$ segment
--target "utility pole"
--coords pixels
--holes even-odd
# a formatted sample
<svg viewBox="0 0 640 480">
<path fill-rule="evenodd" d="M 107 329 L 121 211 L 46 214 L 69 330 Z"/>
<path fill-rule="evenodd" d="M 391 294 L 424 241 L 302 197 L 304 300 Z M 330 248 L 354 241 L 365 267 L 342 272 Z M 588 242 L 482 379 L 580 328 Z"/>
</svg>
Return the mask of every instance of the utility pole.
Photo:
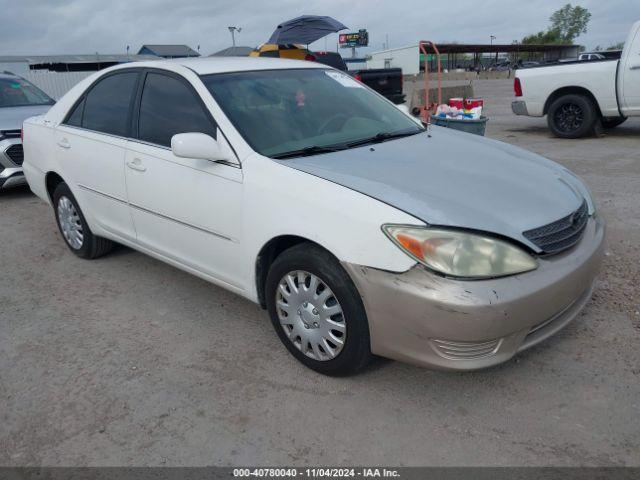
<svg viewBox="0 0 640 480">
<path fill-rule="evenodd" d="M 491 47 L 493 44 L 493 40 L 497 39 L 496 38 L 496 36 L 492 35 L 490 35 L 490 41 Z M 498 53 L 496 50 L 495 57 L 495 64 L 499 63 L 498 62 Z"/>
<path fill-rule="evenodd" d="M 228 29 L 230 31 L 232 38 L 232 46 L 234 47 L 236 46 L 235 39 L 235 34 L 236 30 L 239 34 L 243 28 L 234 26 L 229 26 Z"/>
</svg>

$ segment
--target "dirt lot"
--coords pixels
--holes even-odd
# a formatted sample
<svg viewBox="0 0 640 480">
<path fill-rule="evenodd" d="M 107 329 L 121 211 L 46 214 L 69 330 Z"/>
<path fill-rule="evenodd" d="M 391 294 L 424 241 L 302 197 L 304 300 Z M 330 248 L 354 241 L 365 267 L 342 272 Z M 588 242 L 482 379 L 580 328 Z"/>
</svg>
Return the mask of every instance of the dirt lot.
<svg viewBox="0 0 640 480">
<path fill-rule="evenodd" d="M 572 169 L 587 181 L 609 225 L 609 250 L 604 271 L 594 299 L 578 319 L 557 336 L 500 367 L 471 374 L 440 373 L 381 359 L 359 377 L 343 379 L 324 378 L 302 367 L 281 346 L 261 308 L 223 290 L 124 247 L 97 262 L 77 260 L 62 243 L 50 209 L 24 189 L 0 194 L 0 465 L 230 465 L 245 464 L 536 465 L 640 465 L 640 273 L 640 120 L 631 120 L 602 138 L 568 141 L 551 138 L 544 119 L 517 118 L 510 113 L 511 81 L 483 81 L 475 84 L 476 94 L 486 98 L 490 120 L 488 135 L 546 155 Z"/>
</svg>

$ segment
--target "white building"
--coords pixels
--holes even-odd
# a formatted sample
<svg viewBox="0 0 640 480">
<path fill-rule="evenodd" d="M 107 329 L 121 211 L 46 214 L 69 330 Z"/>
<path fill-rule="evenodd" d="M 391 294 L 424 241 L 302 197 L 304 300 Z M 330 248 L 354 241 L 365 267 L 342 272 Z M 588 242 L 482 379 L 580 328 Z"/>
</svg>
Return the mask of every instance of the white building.
<svg viewBox="0 0 640 480">
<path fill-rule="evenodd" d="M 420 57 L 418 44 L 408 46 L 390 49 L 372 53 L 367 60 L 367 69 L 384 68 L 401 68 L 404 75 L 418 74 L 420 71 Z"/>
</svg>

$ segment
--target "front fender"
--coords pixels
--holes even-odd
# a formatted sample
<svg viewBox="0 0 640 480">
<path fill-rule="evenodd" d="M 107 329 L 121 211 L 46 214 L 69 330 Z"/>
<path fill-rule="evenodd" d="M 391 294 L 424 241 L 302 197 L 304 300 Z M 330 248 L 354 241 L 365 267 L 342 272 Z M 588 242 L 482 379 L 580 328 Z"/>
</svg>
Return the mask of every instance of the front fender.
<svg viewBox="0 0 640 480">
<path fill-rule="evenodd" d="M 246 243 L 245 258 L 250 259 L 246 266 L 249 283 L 255 290 L 255 264 L 260 251 L 273 238 L 284 235 L 291 235 L 307 239 L 318 244 L 333 254 L 339 261 L 359 264 L 394 272 L 405 272 L 417 263 L 394 245 L 380 229 L 384 223 L 399 223 L 423 226 L 423 222 L 393 207 L 343 186 L 279 164 L 267 158 L 255 154 L 244 160 L 245 205 L 244 224 Z"/>
</svg>

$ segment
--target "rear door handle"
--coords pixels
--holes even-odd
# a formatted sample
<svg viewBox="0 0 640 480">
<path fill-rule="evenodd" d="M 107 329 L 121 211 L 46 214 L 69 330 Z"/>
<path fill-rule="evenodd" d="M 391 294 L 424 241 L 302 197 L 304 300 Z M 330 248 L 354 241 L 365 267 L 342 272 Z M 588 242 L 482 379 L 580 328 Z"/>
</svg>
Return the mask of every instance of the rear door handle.
<svg viewBox="0 0 640 480">
<path fill-rule="evenodd" d="M 63 138 L 59 140 L 58 140 L 57 144 L 61 147 L 67 149 L 71 147 L 71 146 L 67 138 Z"/>
<path fill-rule="evenodd" d="M 144 166 L 139 158 L 135 158 L 133 161 L 129 161 L 128 160 L 127 165 L 130 169 L 142 172 L 146 172 L 146 167 Z"/>
</svg>

